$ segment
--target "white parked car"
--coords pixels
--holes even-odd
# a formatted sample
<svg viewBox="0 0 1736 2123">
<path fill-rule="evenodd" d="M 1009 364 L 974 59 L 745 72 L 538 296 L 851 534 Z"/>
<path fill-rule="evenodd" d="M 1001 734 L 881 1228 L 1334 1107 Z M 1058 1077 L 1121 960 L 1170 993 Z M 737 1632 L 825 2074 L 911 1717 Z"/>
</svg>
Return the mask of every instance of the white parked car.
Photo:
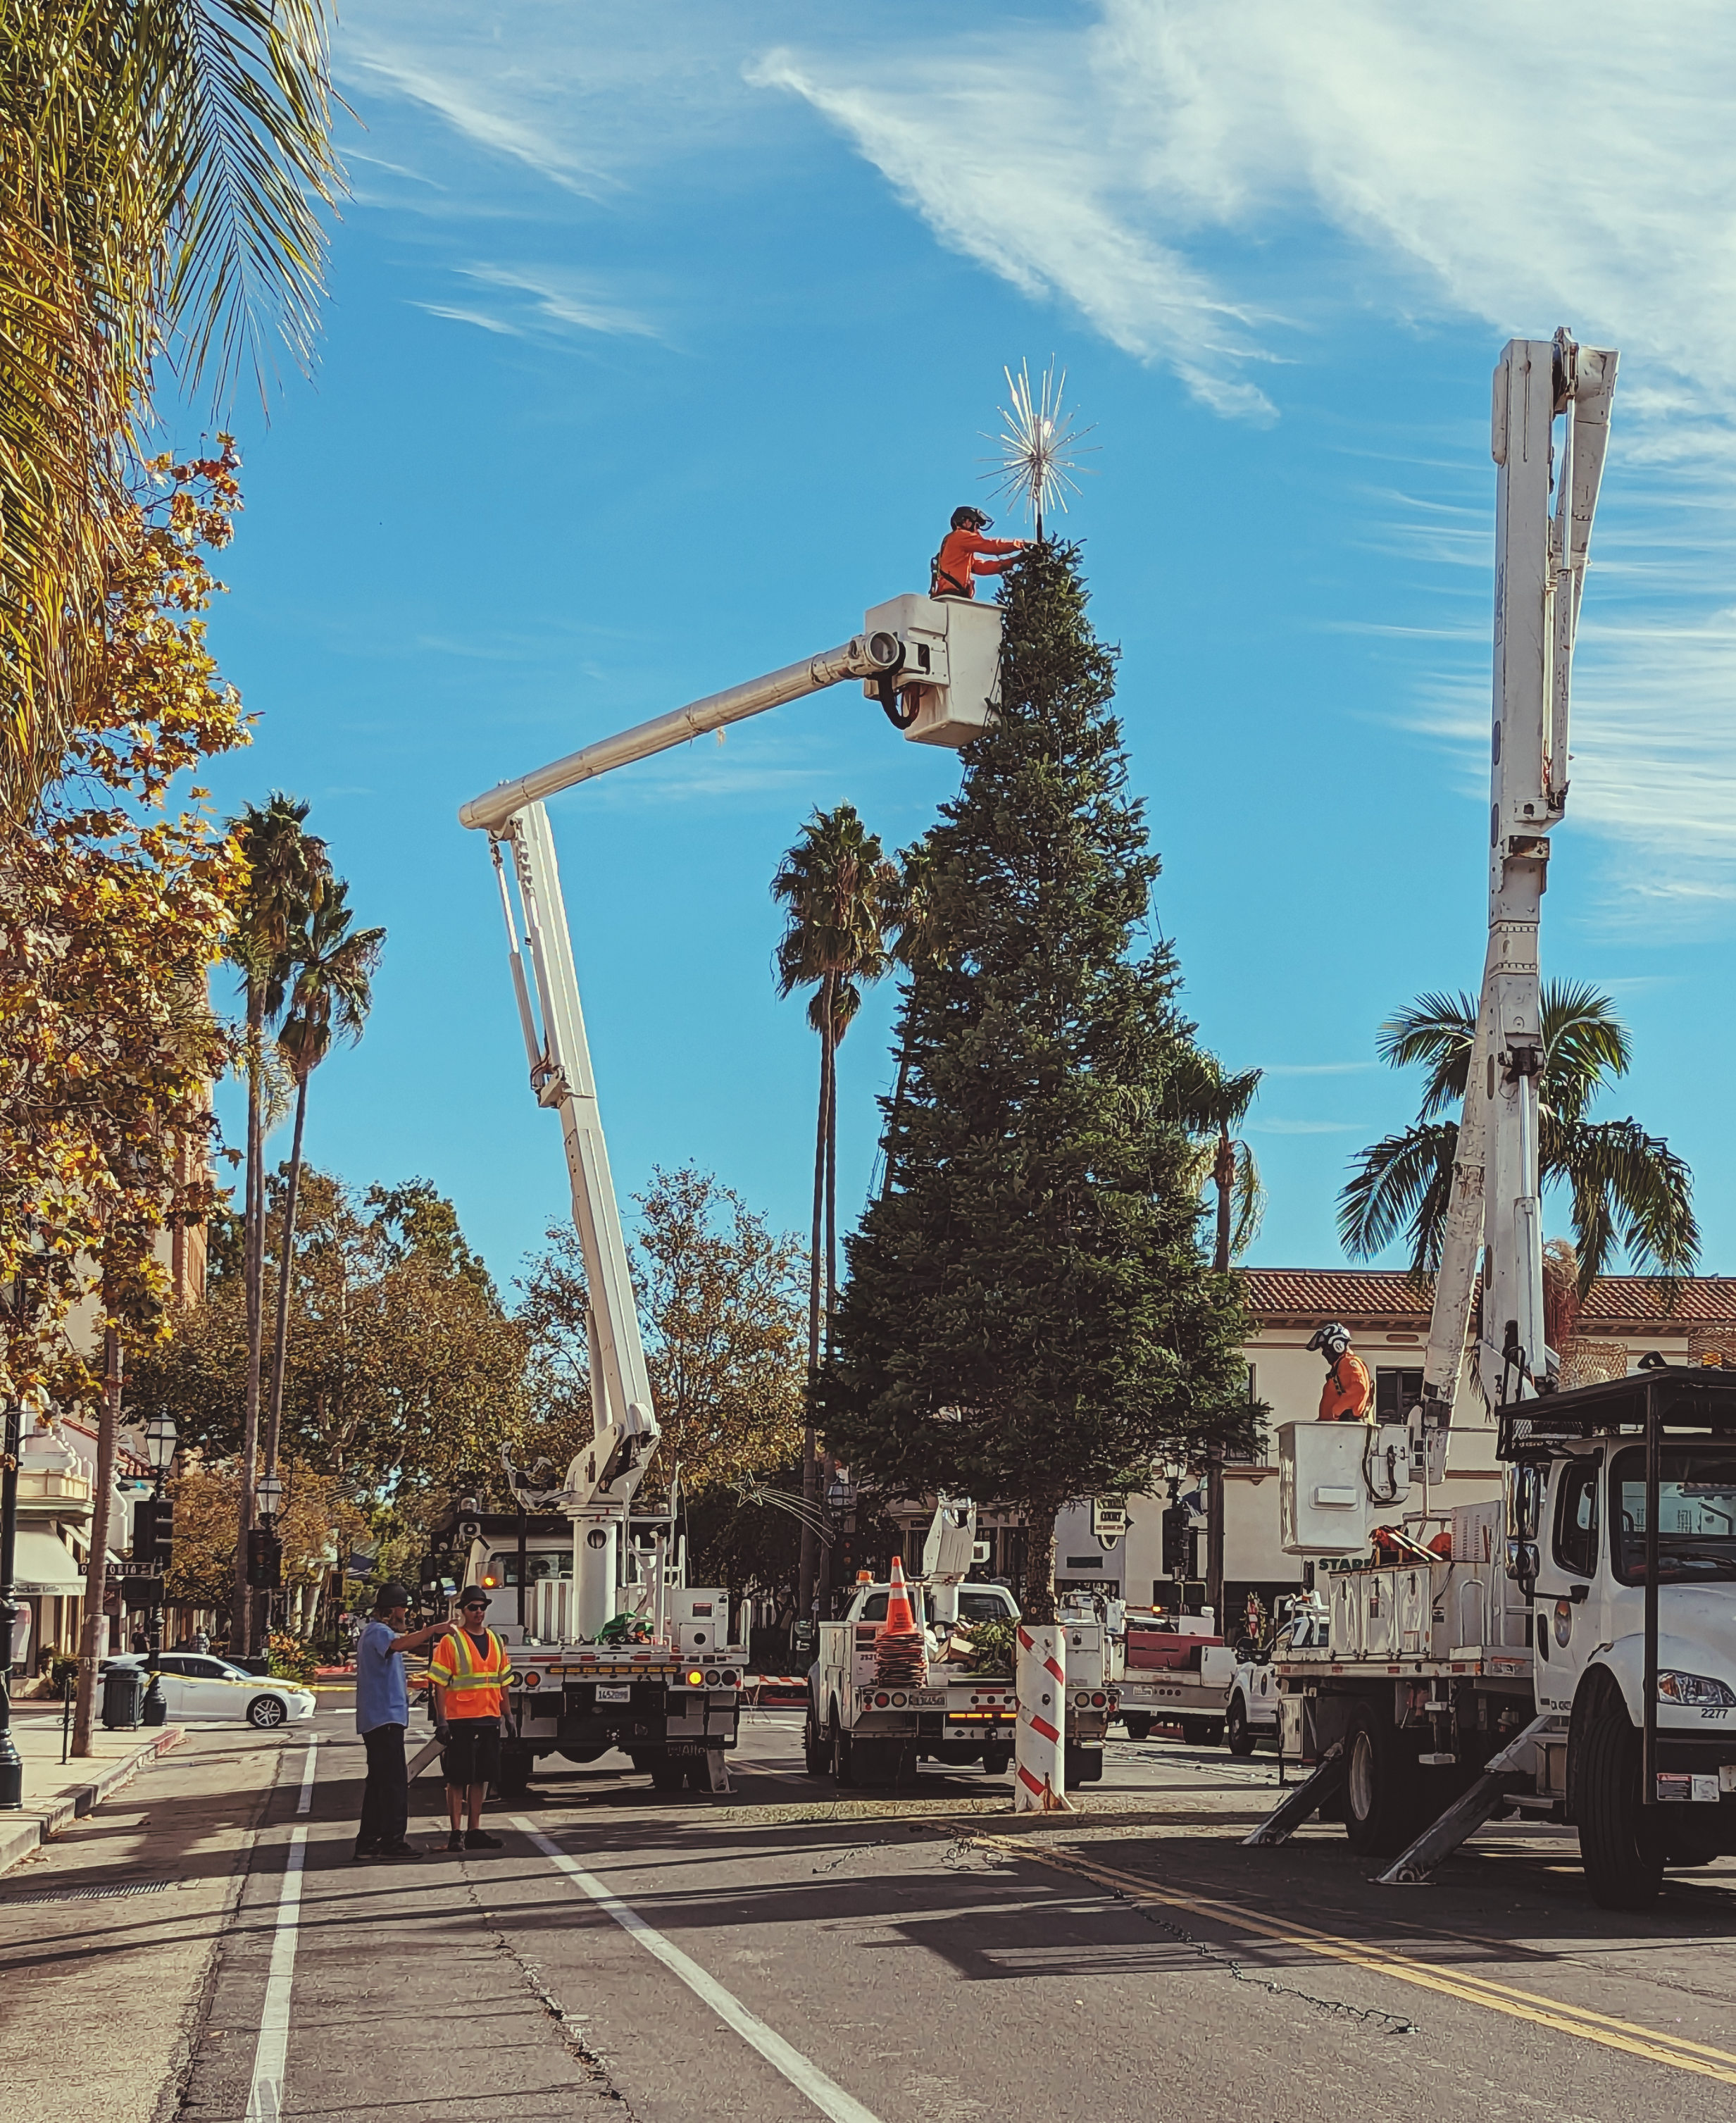
<svg viewBox="0 0 1736 2123">
<path fill-rule="evenodd" d="M 1237 1661 L 1227 1693 L 1224 1735 L 1232 1755 L 1248 1756 L 1262 1739 L 1275 1742 L 1278 1737 L 1279 1696 L 1273 1663 L 1292 1649 L 1326 1643 L 1328 1619 L 1323 1603 L 1313 1596 L 1291 1602 L 1288 1616 L 1275 1635 L 1257 1648 L 1246 1638 L 1237 1646 Z"/>
<path fill-rule="evenodd" d="M 160 1689 L 169 1722 L 244 1722 L 266 1731 L 312 1717 L 316 1704 L 313 1692 L 297 1684 L 253 1675 L 215 1655 L 176 1651 L 160 1653 L 157 1663 Z M 146 1671 L 150 1661 L 144 1654 L 131 1654 L 105 1661 L 104 1666 L 127 1666 Z"/>
</svg>

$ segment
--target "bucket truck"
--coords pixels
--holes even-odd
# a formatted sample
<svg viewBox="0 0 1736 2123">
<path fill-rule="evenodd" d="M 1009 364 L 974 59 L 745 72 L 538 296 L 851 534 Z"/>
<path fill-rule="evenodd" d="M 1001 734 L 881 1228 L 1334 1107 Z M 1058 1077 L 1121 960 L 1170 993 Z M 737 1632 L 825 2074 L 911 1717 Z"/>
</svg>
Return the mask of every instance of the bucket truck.
<svg viewBox="0 0 1736 2123">
<path fill-rule="evenodd" d="M 928 1651 L 921 1685 L 901 1686 L 886 1682 L 877 1671 L 877 1642 L 887 1618 L 891 1587 L 863 1573 L 840 1619 L 820 1624 L 817 1657 L 812 1671 L 803 1744 L 807 1772 L 846 1785 L 894 1783 L 908 1778 L 924 1759 L 956 1768 L 979 1763 L 990 1776 L 1004 1774 L 1013 1757 L 1018 1705 L 1012 1671 L 977 1672 L 968 1633 L 981 1623 L 1018 1624 L 1020 1611 L 1012 1592 L 1002 1584 L 966 1582 L 977 1554 L 976 1504 L 941 1496 L 925 1538 L 921 1574 L 907 1581 L 913 1610 L 925 1627 Z M 1094 1610 L 1069 1612 L 1065 1602 L 1056 1628 L 1065 1636 L 1065 1774 L 1069 1786 L 1101 1779 L 1104 1737 L 1116 1699 L 1105 1678 L 1105 1629 Z"/>
<path fill-rule="evenodd" d="M 1576 345 L 1564 330 L 1551 341 L 1509 341 L 1494 375 L 1490 448 L 1498 469 L 1488 947 L 1420 1394 L 1402 1427 L 1297 1422 L 1280 1427 L 1280 1510 L 1289 1554 L 1343 1558 L 1381 1528 L 1374 1557 L 1327 1572 L 1327 1642 L 1291 1647 L 1275 1661 L 1282 1752 L 1316 1767 L 1248 1840 L 1277 1844 L 1317 1809 L 1339 1811 L 1357 1850 L 1392 1859 L 1383 1880 L 1416 1882 L 1498 1811 L 1574 1823 L 1590 1893 L 1604 1907 L 1635 1908 L 1657 1894 L 1663 1869 L 1736 1851 L 1736 1375 L 1648 1360 L 1631 1376 L 1563 1391 L 1544 1330 L 1538 1136 L 1542 1043 L 1537 939 L 1552 835 L 1568 804 L 1570 668 L 1616 377 L 1616 353 Z M 1471 1372 L 1496 1422 L 1504 1502 L 1439 1509 L 1455 1399 L 1472 1321 Z"/>
<path fill-rule="evenodd" d="M 725 1591 L 686 1589 L 671 1524 L 632 1511 L 660 1436 L 602 1127 L 546 800 L 556 794 L 747 717 L 854 679 L 910 741 L 958 748 L 990 726 L 998 701 L 1001 614 L 995 606 L 904 595 L 868 612 L 861 631 L 841 644 L 608 738 L 498 785 L 461 807 L 461 823 L 488 835 L 507 929 L 510 969 L 534 1096 L 559 1117 L 587 1286 L 593 1432 L 555 1489 L 520 1496 L 525 1507 L 570 1524 L 570 1577 L 538 1585 L 539 1624 L 505 1629 L 520 1678 L 512 1701 L 517 1735 L 505 1750 L 504 1783 L 521 1791 L 537 1755 L 556 1750 L 587 1760 L 615 1746 L 651 1773 L 654 1787 L 728 1788 L 723 1753 L 735 1743 L 746 1664 L 745 1634 L 731 1630 Z M 454 1525 L 450 1550 L 471 1571 L 489 1554 L 480 1523 Z"/>
</svg>

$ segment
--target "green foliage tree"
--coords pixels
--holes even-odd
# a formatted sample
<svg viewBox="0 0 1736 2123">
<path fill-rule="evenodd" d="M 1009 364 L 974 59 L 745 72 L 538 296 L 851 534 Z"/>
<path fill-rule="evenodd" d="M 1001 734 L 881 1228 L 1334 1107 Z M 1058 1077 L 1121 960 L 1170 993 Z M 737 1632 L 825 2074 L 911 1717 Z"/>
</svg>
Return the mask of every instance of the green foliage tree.
<svg viewBox="0 0 1736 2123">
<path fill-rule="evenodd" d="M 1631 1066 L 1631 1041 L 1609 997 L 1584 984 L 1550 982 L 1543 988 L 1541 1016 L 1545 1060 L 1539 1089 L 1539 1164 L 1542 1182 L 1567 1190 L 1582 1298 L 1615 1254 L 1624 1253 L 1636 1268 L 1673 1274 L 1691 1271 L 1700 1247 L 1689 1167 L 1633 1118 L 1594 1122 L 1589 1111 L 1600 1093 Z M 1431 1277 L 1439 1267 L 1458 1145 L 1458 1122 L 1441 1116 L 1462 1106 L 1479 1010 L 1475 997 L 1425 993 L 1381 1027 L 1377 1051 L 1393 1067 L 1422 1066 L 1426 1074 L 1418 1121 L 1364 1151 L 1340 1197 L 1339 1226 L 1345 1250 L 1356 1258 L 1370 1258 L 1401 1235 L 1409 1240 L 1413 1272 Z"/>
<path fill-rule="evenodd" d="M 643 1493 L 648 1501 L 664 1494 L 678 1469 L 682 1494 L 714 1512 L 752 1497 L 795 1462 L 802 1437 L 803 1402 L 802 1347 L 803 1250 L 793 1235 L 777 1234 L 716 1177 L 692 1167 L 657 1173 L 640 1197 L 629 1258 L 662 1441 Z M 562 1471 L 592 1434 L 586 1329 L 587 1287 L 577 1230 L 568 1222 L 550 1227 L 548 1247 L 531 1264 L 517 1317 L 531 1335 L 527 1404 L 536 1421 L 515 1443 L 515 1460 L 545 1455 Z"/>
<path fill-rule="evenodd" d="M 372 982 L 386 935 L 383 927 L 353 930 L 346 880 L 326 881 L 317 904 L 303 908 L 288 938 L 286 954 L 292 971 L 287 1015 L 277 1042 L 297 1084 L 293 1133 L 280 1224 L 276 1325 L 264 1450 L 265 1467 L 276 1471 L 289 1318 L 289 1296 L 309 1084 L 314 1070 L 326 1058 L 335 1038 L 358 1041 L 372 1005 Z"/>
<path fill-rule="evenodd" d="M 246 1537 L 254 1519 L 263 1352 L 265 1222 L 267 1098 L 272 1069 L 264 1033 L 282 1014 L 292 973 L 290 940 L 296 930 L 321 904 L 330 874 L 324 841 L 304 831 L 310 805 L 274 790 L 264 805 L 249 805 L 231 824 L 231 834 L 247 866 L 247 880 L 226 946 L 227 955 L 240 971 L 245 1003 L 244 1064 L 247 1088 L 244 1224 L 245 1284 L 248 1332 L 246 1427 L 241 1453 L 235 1593 L 236 1648 L 249 1649 L 246 1573 Z"/>
<path fill-rule="evenodd" d="M 898 906 L 898 870 L 885 857 L 879 837 L 868 832 L 853 805 L 815 813 L 781 862 L 770 889 L 786 910 L 786 927 L 776 951 L 779 993 L 786 996 L 800 987 L 814 989 L 807 1015 L 820 1039 L 820 1071 L 809 1276 L 808 1369 L 810 1400 L 816 1390 L 822 1356 L 822 1319 L 827 1352 L 836 1300 L 836 1050 L 860 1006 L 863 987 L 885 977 L 892 963 L 887 931 Z M 802 1542 L 801 1602 L 804 1614 L 812 1598 L 819 1559 L 816 1538 L 821 1478 L 812 1409 L 803 1460 L 803 1493 L 809 1509 Z"/>
<path fill-rule="evenodd" d="M 1000 723 L 965 752 L 965 785 L 929 839 L 931 887 L 945 950 L 905 991 L 903 1029 L 910 1062 L 901 1106 L 887 1100 L 887 1159 L 895 1177 L 853 1237 L 825 1404 L 828 1446 L 886 1493 L 917 1496 L 942 1488 L 1021 1507 L 1027 1530 L 1023 1609 L 1034 1619 L 1052 1619 L 1055 1516 L 1068 1498 L 1137 1488 L 1159 1455 L 1201 1453 L 1209 1439 L 1245 1437 L 1251 1410 L 1237 1397 L 1243 1319 L 1233 1278 L 1214 1272 L 1200 1251 L 1198 1165 L 1182 1104 L 1199 1074 L 1198 1047 L 1174 1001 L 1180 978 L 1170 946 L 1140 947 L 1158 863 L 1138 804 L 1128 797 L 1119 724 L 1110 713 L 1114 660 L 1089 626 L 1074 547 L 1035 546 L 1008 578 Z"/>
<path fill-rule="evenodd" d="M 424 1500 L 486 1483 L 498 1464 L 499 1446 L 520 1429 L 527 1331 L 504 1313 L 486 1270 L 466 1244 L 452 1208 L 425 1180 L 358 1195 L 310 1165 L 301 1175 L 301 1240 L 293 1256 L 281 1451 L 331 1479 L 373 1518 L 389 1507 L 414 1514 Z M 134 1369 L 131 1401 L 142 1418 L 160 1406 L 173 1413 L 184 1441 L 216 1466 L 245 1450 L 249 1322 L 241 1275 L 213 1276 L 205 1301 L 176 1316 L 173 1339 Z M 284 1207 L 284 1175 L 278 1175 L 267 1200 L 271 1231 L 276 1236 Z"/>
</svg>

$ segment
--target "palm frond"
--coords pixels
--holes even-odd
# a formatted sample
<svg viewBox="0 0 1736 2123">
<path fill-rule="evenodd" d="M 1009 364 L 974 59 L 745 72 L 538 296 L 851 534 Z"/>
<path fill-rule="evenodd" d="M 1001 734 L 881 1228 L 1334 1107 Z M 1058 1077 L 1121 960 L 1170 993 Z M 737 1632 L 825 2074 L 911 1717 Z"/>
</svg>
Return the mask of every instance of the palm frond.
<svg viewBox="0 0 1736 2123">
<path fill-rule="evenodd" d="M 1338 1221 L 1341 1242 L 1352 1258 L 1369 1258 L 1402 1234 L 1411 1240 L 1412 1270 L 1431 1274 L 1438 1266 L 1458 1140 L 1456 1122 L 1419 1122 L 1400 1134 L 1387 1136 L 1364 1151 L 1340 1197 Z"/>
<path fill-rule="evenodd" d="M 1545 1066 L 1540 1094 L 1545 1106 L 1564 1121 L 1579 1121 L 1605 1082 L 1626 1075 L 1631 1063 L 1631 1037 L 1608 997 L 1586 984 L 1550 982 L 1544 987 L 1541 1001 L 1541 1021 L 1545 1051 Z"/>
<path fill-rule="evenodd" d="M 1233 1219 L 1231 1238 L 1231 1259 L 1241 1258 L 1258 1236 L 1263 1221 L 1266 1197 L 1253 1151 L 1245 1141 L 1235 1142 L 1236 1174 L 1233 1201 Z"/>
<path fill-rule="evenodd" d="M 1692 1174 L 1685 1162 L 1631 1118 L 1613 1122 L 1564 1123 L 1546 1120 L 1540 1132 L 1540 1163 L 1543 1179 L 1565 1182 L 1570 1191 L 1582 1296 L 1619 1247 L 1638 1271 L 1659 1270 L 1669 1276 L 1690 1271 L 1698 1256 L 1700 1235 L 1692 1202 Z"/>
<path fill-rule="evenodd" d="M 1455 996 L 1441 991 L 1425 993 L 1383 1024 L 1377 1036 L 1377 1051 L 1381 1059 L 1393 1068 L 1421 1065 L 1428 1071 L 1419 1118 L 1426 1121 L 1448 1108 L 1462 1104 L 1479 1010 L 1476 998 L 1462 991 Z"/>
</svg>

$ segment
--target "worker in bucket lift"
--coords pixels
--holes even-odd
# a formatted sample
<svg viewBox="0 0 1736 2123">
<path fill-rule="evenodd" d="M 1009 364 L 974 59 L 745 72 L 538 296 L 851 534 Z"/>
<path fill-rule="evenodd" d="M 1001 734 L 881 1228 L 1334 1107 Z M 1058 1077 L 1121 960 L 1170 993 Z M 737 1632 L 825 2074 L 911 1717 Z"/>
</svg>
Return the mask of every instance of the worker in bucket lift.
<svg viewBox="0 0 1736 2123">
<path fill-rule="evenodd" d="M 964 506 L 952 512 L 950 530 L 932 565 L 930 597 L 975 599 L 975 577 L 1003 574 L 1012 564 L 1011 556 L 1022 551 L 1028 541 L 1022 540 L 994 540 L 985 536 L 993 520 L 976 507 Z"/>
<path fill-rule="evenodd" d="M 1307 1344 L 1308 1349 L 1323 1353 L 1328 1366 L 1318 1411 L 1319 1421 L 1372 1422 L 1374 1414 L 1374 1395 L 1368 1369 L 1351 1348 L 1349 1332 L 1341 1323 L 1333 1322 L 1321 1328 Z"/>
</svg>

